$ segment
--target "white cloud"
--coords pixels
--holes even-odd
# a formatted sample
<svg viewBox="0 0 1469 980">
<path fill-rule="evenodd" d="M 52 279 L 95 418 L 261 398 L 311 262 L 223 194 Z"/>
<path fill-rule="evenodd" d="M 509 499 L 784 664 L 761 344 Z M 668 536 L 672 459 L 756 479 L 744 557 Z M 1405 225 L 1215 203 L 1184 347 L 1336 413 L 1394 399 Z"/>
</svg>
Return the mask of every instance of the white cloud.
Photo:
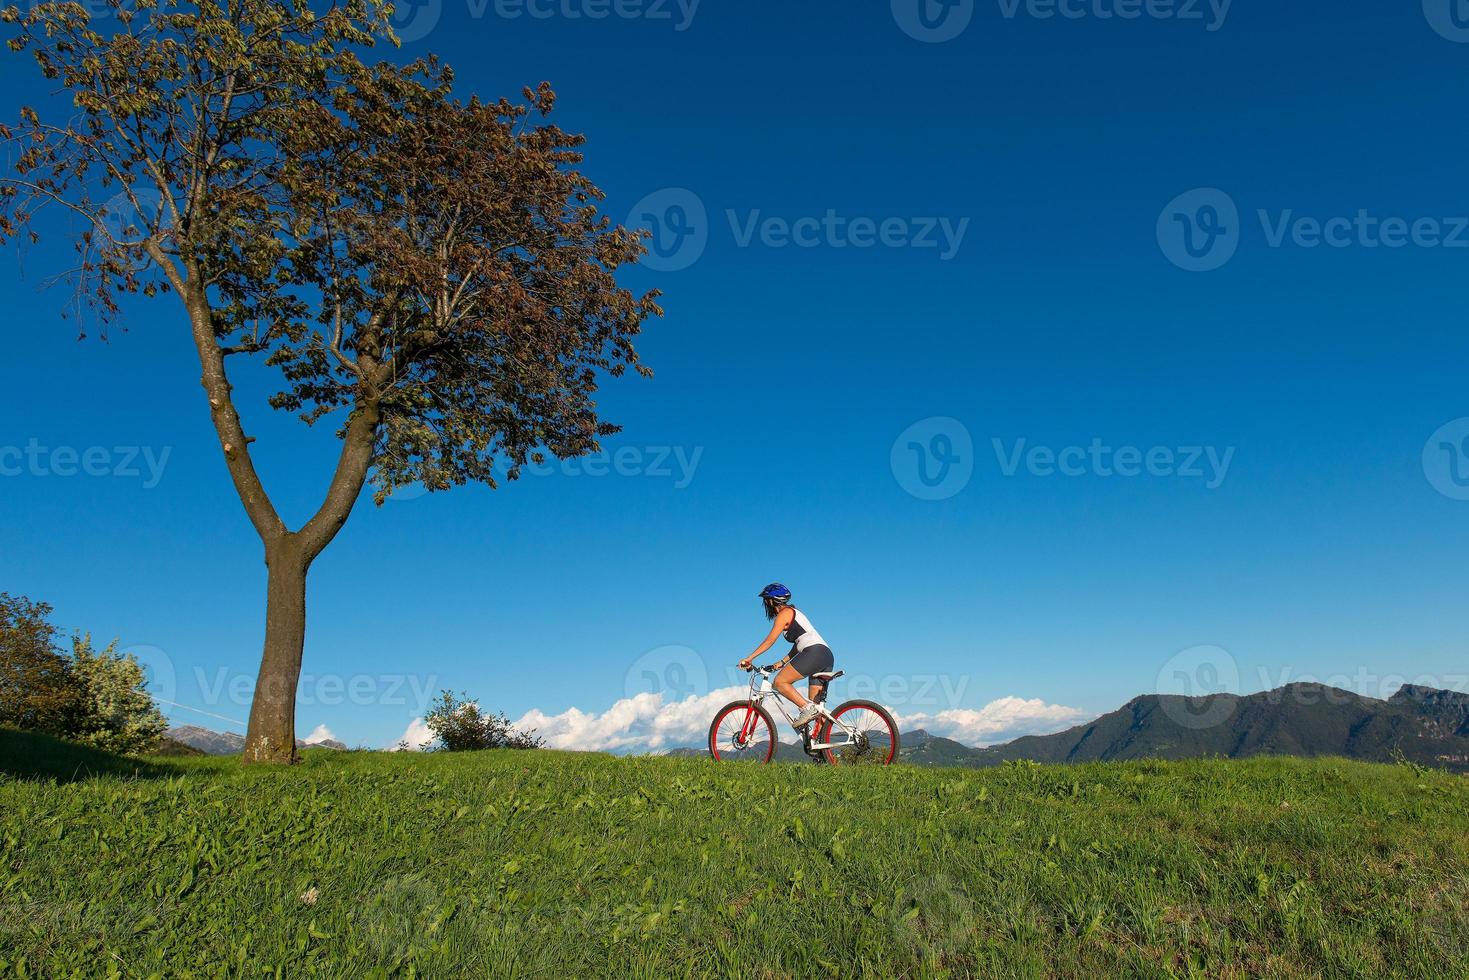
<svg viewBox="0 0 1469 980">
<path fill-rule="evenodd" d="M 402 736 L 389 747 L 389 752 L 398 750 L 399 743 L 406 743 L 409 751 L 420 751 L 434 741 L 435 737 L 426 724 L 425 719 L 421 717 L 417 717 L 410 722 Z"/>
<path fill-rule="evenodd" d="M 310 743 L 315 743 L 327 740 L 338 741 L 334 733 L 324 724 L 319 724 L 311 733 L 304 737 L 303 741 Z"/>
<path fill-rule="evenodd" d="M 602 713 L 583 711 L 574 707 L 553 716 L 534 708 L 513 723 L 518 730 L 534 729 L 550 748 L 616 752 L 658 752 L 680 746 L 703 746 L 715 712 L 726 703 L 744 697 L 748 688 L 739 685 L 666 703 L 660 693 L 645 693 L 619 700 Z M 907 714 L 897 717 L 902 731 L 918 728 L 971 745 L 989 745 L 1024 735 L 1054 732 L 1086 719 L 1088 715 L 1078 709 L 1007 696 L 978 709 L 951 709 L 932 714 Z M 786 741 L 796 736 L 777 715 L 781 728 L 777 736 Z"/>
<path fill-rule="evenodd" d="M 662 693 L 644 693 L 618 701 L 603 713 L 584 712 L 574 707 L 555 715 L 548 715 L 534 708 L 512 724 L 519 730 L 534 729 L 550 748 L 620 752 L 653 752 L 683 746 L 703 745 L 715 712 L 724 705 L 746 694 L 749 688 L 741 686 L 720 689 L 701 696 L 695 695 L 665 704 Z"/>
<path fill-rule="evenodd" d="M 931 734 L 979 747 L 1006 742 L 1027 735 L 1047 734 L 1063 730 L 1090 718 L 1090 714 L 1076 708 L 1047 703 L 1040 699 L 1028 700 L 1008 695 L 977 709 L 949 709 L 932 714 L 918 713 L 900 715 L 899 720 L 901 730 L 925 729 Z"/>
</svg>

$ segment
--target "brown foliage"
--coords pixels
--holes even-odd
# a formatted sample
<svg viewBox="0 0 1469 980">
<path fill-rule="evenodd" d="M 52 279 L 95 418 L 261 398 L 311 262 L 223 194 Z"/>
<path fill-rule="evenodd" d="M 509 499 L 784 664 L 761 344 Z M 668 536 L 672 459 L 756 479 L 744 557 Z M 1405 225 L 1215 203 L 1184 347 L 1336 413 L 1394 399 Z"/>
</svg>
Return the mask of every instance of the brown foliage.
<svg viewBox="0 0 1469 980">
<path fill-rule="evenodd" d="M 47 621 L 52 609 L 49 605 L 0 592 L 0 725 L 59 736 L 68 734 L 81 708 L 81 691 L 71 680 L 68 661 L 55 647 L 55 628 Z"/>
</svg>

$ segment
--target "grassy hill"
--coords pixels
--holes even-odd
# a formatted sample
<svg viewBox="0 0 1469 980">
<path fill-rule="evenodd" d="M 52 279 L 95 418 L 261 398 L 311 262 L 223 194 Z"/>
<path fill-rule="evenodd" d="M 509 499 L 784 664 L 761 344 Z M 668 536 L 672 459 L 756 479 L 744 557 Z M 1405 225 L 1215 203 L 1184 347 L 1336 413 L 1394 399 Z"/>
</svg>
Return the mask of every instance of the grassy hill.
<svg viewBox="0 0 1469 980">
<path fill-rule="evenodd" d="M 1024 763 L 979 770 L 805 766 L 726 767 L 698 758 L 628 758 L 548 752 L 411 755 L 312 750 L 293 771 L 245 770 L 232 759 L 196 758 L 109 762 L 8 733 L 0 744 L 0 944 L 0 975 L 256 976 L 271 968 L 284 976 L 941 976 L 1462 976 L 1469 957 L 1469 780 L 1442 773 L 1329 759 L 1114 763 L 1055 767 Z"/>
</svg>

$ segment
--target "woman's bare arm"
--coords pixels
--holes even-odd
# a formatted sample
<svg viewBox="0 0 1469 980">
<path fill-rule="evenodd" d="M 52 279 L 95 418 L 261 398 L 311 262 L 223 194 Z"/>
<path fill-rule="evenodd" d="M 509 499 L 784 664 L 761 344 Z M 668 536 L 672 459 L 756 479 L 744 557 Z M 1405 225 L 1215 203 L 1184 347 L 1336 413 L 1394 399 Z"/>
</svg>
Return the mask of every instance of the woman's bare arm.
<svg viewBox="0 0 1469 980">
<path fill-rule="evenodd" d="M 788 608 L 784 608 L 777 613 L 770 632 L 761 644 L 746 658 L 740 662 L 739 666 L 743 669 L 749 669 L 753 664 L 754 660 L 763 654 L 774 645 L 789 626 L 794 618 L 794 611 Z"/>
</svg>

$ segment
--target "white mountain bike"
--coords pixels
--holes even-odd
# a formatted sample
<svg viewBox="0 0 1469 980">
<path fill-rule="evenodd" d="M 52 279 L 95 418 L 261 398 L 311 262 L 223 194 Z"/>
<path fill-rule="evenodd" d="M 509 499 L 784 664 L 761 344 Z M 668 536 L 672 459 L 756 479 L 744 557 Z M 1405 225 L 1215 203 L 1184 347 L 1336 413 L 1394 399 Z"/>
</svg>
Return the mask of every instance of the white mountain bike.
<svg viewBox="0 0 1469 980">
<path fill-rule="evenodd" d="M 899 734 L 896 722 L 882 705 L 861 699 L 844 702 L 831 711 L 824 704 L 830 682 L 842 676 L 844 671 L 814 673 L 810 678 L 823 684 L 820 694 L 814 699 L 821 713 L 801 730 L 803 751 L 815 760 L 837 765 L 890 765 L 898 756 Z M 773 758 L 778 744 L 776 724 L 764 703 L 772 700 L 789 724 L 796 719 L 787 701 L 773 689 L 773 676 L 784 663 L 751 669 L 750 697 L 724 706 L 716 715 L 709 730 L 709 752 L 716 761 L 767 763 Z"/>
</svg>

